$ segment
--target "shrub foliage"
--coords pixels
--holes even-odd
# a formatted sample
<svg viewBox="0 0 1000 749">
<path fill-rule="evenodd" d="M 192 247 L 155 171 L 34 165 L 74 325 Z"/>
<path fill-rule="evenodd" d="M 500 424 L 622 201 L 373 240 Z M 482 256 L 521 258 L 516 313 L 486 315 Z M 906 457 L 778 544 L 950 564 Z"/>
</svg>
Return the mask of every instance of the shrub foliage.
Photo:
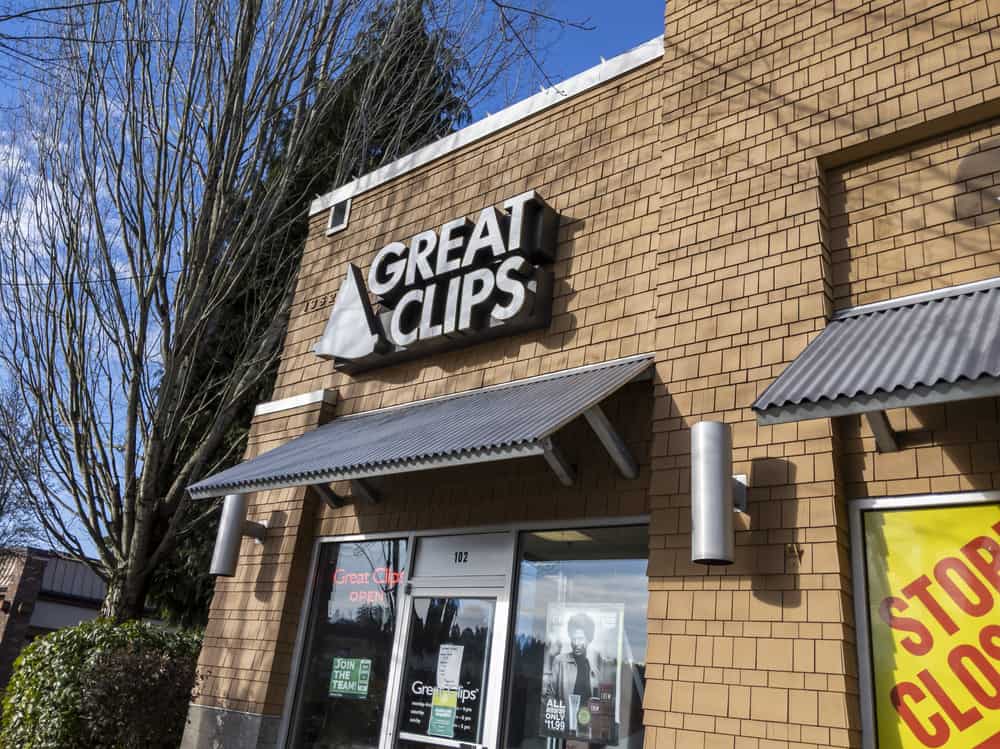
<svg viewBox="0 0 1000 749">
<path fill-rule="evenodd" d="M 4 695 L 0 742 L 1 749 L 85 749 L 100 747 L 110 749 L 173 749 L 180 743 L 188 704 L 194 687 L 200 636 L 189 632 L 177 632 L 135 621 L 117 624 L 105 618 L 60 630 L 35 640 L 20 655 Z"/>
</svg>

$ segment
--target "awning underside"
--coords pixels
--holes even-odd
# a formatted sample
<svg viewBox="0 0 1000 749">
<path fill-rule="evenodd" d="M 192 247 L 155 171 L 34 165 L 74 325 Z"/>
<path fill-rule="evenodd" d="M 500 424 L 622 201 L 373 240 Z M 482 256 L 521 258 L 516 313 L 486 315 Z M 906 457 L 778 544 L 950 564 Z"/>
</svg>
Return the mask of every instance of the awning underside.
<svg viewBox="0 0 1000 749">
<path fill-rule="evenodd" d="M 825 328 L 766 390 L 752 406 L 763 425 L 850 414 L 878 412 L 889 408 L 906 407 L 1000 395 L 1000 291 L 997 281 L 957 287 L 952 294 L 946 290 L 908 303 L 904 301 L 846 311 L 834 317 Z"/>
<path fill-rule="evenodd" d="M 624 474 L 634 469 L 634 464 L 600 410 L 599 403 L 627 383 L 645 374 L 654 361 L 650 354 L 562 372 L 555 374 L 340 418 L 292 440 L 279 447 L 188 487 L 192 497 L 200 498 L 350 480 L 448 466 L 537 455 L 544 456 L 565 484 L 571 478 L 570 471 L 550 439 L 555 431 L 583 414 Z"/>
</svg>

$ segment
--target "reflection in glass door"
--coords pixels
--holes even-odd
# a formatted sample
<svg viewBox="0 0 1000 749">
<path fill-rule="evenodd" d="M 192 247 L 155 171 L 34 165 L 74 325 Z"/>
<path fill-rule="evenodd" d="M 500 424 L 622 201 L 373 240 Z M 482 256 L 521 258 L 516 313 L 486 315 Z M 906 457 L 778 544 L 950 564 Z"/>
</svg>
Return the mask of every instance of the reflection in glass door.
<svg viewBox="0 0 1000 749">
<path fill-rule="evenodd" d="M 407 638 L 406 657 L 401 688 L 398 746 L 482 744 L 485 725 L 484 716 L 487 697 L 490 650 L 494 638 L 496 599 L 491 597 L 444 597 L 423 596 L 413 598 Z"/>
<path fill-rule="evenodd" d="M 397 615 L 407 571 L 408 545 L 405 539 L 378 540 L 324 544 L 320 551 L 300 671 L 295 692 L 295 704 L 287 746 L 296 749 L 376 749 L 379 745 Z"/>
</svg>

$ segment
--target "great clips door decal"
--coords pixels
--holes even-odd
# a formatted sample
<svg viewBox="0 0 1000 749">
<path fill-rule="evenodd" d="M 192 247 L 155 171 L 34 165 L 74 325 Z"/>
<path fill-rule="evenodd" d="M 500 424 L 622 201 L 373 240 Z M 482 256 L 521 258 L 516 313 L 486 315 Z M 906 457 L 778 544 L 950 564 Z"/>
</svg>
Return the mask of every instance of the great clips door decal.
<svg viewBox="0 0 1000 749">
<path fill-rule="evenodd" d="M 868 596 L 877 737 L 879 749 L 916 749 L 926 747 L 947 747 L 951 749 L 1000 749 L 1000 504 L 981 504 L 969 506 L 872 511 L 864 513 Z"/>
</svg>

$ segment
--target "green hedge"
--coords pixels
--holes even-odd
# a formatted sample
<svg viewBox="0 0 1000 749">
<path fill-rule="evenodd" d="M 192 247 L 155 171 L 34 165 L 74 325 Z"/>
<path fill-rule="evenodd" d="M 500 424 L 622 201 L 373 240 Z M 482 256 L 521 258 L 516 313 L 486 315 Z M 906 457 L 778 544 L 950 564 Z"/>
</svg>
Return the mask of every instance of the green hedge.
<svg viewBox="0 0 1000 749">
<path fill-rule="evenodd" d="M 15 661 L 14 672 L 4 694 L 0 741 L 1 749 L 78 749 L 104 747 L 111 749 L 154 748 L 174 749 L 180 742 L 189 701 L 194 686 L 200 636 L 190 632 L 178 632 L 139 622 L 129 622 L 119 625 L 100 619 L 51 633 L 32 642 Z"/>
</svg>

